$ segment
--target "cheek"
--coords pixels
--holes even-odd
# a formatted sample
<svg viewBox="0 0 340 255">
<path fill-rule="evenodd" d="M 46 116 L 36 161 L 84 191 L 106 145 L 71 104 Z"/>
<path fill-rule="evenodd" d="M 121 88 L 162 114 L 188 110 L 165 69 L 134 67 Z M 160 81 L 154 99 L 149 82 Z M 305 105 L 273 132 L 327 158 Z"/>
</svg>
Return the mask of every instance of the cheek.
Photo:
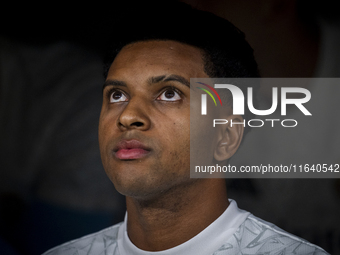
<svg viewBox="0 0 340 255">
<path fill-rule="evenodd" d="M 195 115 L 193 113 L 191 117 L 190 138 L 190 152 L 191 162 L 196 165 L 203 165 L 203 163 L 209 161 L 213 162 L 213 157 L 218 134 L 216 130 L 213 126 L 213 118 L 214 120 L 213 114 L 209 114 L 209 113 L 205 116 L 201 116 L 200 112 Z"/>
<path fill-rule="evenodd" d="M 165 130 L 164 135 L 166 139 L 165 141 L 169 149 L 169 153 L 166 157 L 170 158 L 172 164 L 184 164 L 189 161 L 190 157 L 190 122 L 189 117 L 179 118 L 175 119 L 167 125 L 162 128 Z"/>
<path fill-rule="evenodd" d="M 108 146 L 113 134 L 111 134 L 113 133 L 116 127 L 114 119 L 110 118 L 106 115 L 101 114 L 99 122 L 98 131 L 98 135 L 99 147 L 102 160 L 104 165 L 105 165 L 106 161 L 106 157 L 108 156 Z"/>
<path fill-rule="evenodd" d="M 102 115 L 102 113 L 100 116 L 98 130 L 98 132 L 99 144 L 101 150 L 104 144 L 105 138 L 107 134 L 107 125 L 106 120 Z"/>
</svg>

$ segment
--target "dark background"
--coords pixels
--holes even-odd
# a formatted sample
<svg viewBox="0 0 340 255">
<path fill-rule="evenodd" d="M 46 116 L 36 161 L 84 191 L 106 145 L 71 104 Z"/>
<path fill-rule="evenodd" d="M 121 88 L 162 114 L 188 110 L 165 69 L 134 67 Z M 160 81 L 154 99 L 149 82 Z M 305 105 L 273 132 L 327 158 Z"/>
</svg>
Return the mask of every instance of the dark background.
<svg viewBox="0 0 340 255">
<path fill-rule="evenodd" d="M 28 47 L 45 48 L 59 42 L 67 42 L 102 58 L 105 50 L 110 41 L 108 34 L 117 26 L 124 26 L 124 22 L 128 22 L 128 16 L 139 11 L 139 4 L 129 1 L 122 3 L 112 3 L 101 6 L 95 4 L 74 6 L 65 5 L 61 6 L 28 4 L 24 6 L 17 4 L 11 4 L 2 9 L 1 21 L 2 27 L 0 35 Z M 96 220 L 92 220 L 93 211 L 89 210 L 75 217 L 74 211 L 66 209 L 62 206 L 51 203 L 37 201 L 34 194 L 27 200 L 12 194 L 1 194 L 0 215 L 0 246 L 1 254 L 19 254 L 23 255 L 38 254 L 56 245 L 92 232 L 123 220 L 125 204 L 120 197 L 121 205 L 115 212 L 105 211 L 96 212 Z M 304 22 L 314 27 L 317 18 L 322 17 L 330 22 L 335 24 L 339 23 L 339 15 L 334 1 L 299 1 L 299 14 Z M 340 253 L 340 226 L 335 223 L 333 228 L 328 230 L 312 229 L 307 234 L 296 227 L 287 226 L 286 230 L 318 244 L 332 254 Z M 240 197 L 237 201 L 240 208 L 253 212 L 257 212 L 256 216 L 262 217 L 261 211 L 242 201 L 242 197 L 258 199 L 266 192 L 270 192 L 257 187 L 253 180 L 247 179 L 240 179 L 236 180 L 228 180 L 229 197 Z M 289 70 L 275 68 L 275 64 L 269 64 L 271 69 L 262 69 L 262 76 L 281 77 L 290 77 Z M 273 61 L 270 55 L 263 55 L 256 49 L 256 30 L 250 39 L 254 41 L 255 56 L 260 60 L 260 65 L 269 66 L 265 64 Z M 29 246 L 24 241 L 31 233 L 27 228 L 38 229 L 34 232 L 35 238 Z M 339 196 L 340 185 L 338 180 L 332 180 L 335 196 Z M 247 19 L 252 17 L 242 17 L 238 20 L 247 30 Z M 49 222 L 49 226 L 31 226 L 39 221 L 44 223 Z M 313 181 L 302 181 L 302 185 L 309 182 L 305 187 L 313 187 Z M 301 207 L 304 203 L 303 200 L 312 200 L 312 197 L 301 197 Z M 308 211 L 308 214 L 318 215 L 320 208 L 313 211 Z M 287 219 L 295 218 L 294 212 L 287 213 Z M 258 207 L 265 208 L 266 201 L 262 200 Z M 97 221 L 101 212 L 103 216 L 103 222 Z M 292 76 L 299 77 L 299 73 L 293 71 Z M 340 197 L 337 197 L 338 207 L 340 207 Z M 282 228 L 280 222 L 272 222 Z M 43 236 L 48 236 L 50 240 L 43 240 Z M 0 168 L 3 173 L 10 169 Z M 237 15 L 242 16 L 242 12 L 235 11 Z M 57 70 L 51 69 L 51 75 Z M 306 77 L 305 73 L 301 73 L 301 77 Z M 260 26 L 257 34 L 261 35 Z M 15 229 L 12 224 L 19 224 Z M 109 217 L 110 213 L 116 217 Z M 203 6 L 202 9 L 210 9 Z M 270 183 L 273 180 L 265 180 Z M 323 185 L 329 185 L 328 181 Z M 335 214 L 330 210 L 329 214 Z M 286 48 L 288 54 L 290 49 Z M 69 221 L 75 225 L 70 225 Z"/>
</svg>

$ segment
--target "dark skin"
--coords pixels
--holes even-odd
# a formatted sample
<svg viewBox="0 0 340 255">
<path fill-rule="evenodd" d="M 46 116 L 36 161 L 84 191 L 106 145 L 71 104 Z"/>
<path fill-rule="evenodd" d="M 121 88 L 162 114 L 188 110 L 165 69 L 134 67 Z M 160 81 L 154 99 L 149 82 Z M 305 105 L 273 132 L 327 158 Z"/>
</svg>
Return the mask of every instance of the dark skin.
<svg viewBox="0 0 340 255">
<path fill-rule="evenodd" d="M 190 77 L 204 78 L 209 76 L 205 73 L 201 52 L 198 48 L 173 41 L 147 41 L 127 45 L 122 49 L 110 67 L 103 93 L 103 103 L 99 127 L 99 140 L 102 160 L 106 172 L 118 191 L 126 196 L 128 217 L 127 229 L 129 238 L 138 248 L 149 251 L 158 251 L 172 248 L 192 238 L 204 229 L 222 214 L 229 205 L 224 179 L 191 179 L 189 174 L 190 162 L 190 138 L 189 131 L 199 134 L 200 129 L 190 130 L 190 90 L 189 86 Z M 231 130 L 225 127 L 213 135 L 212 143 L 209 147 L 220 161 L 225 161 L 236 151 L 242 138 L 243 128 Z M 228 112 L 226 118 L 238 118 Z M 134 151 L 128 151 L 132 145 L 136 147 Z"/>
</svg>

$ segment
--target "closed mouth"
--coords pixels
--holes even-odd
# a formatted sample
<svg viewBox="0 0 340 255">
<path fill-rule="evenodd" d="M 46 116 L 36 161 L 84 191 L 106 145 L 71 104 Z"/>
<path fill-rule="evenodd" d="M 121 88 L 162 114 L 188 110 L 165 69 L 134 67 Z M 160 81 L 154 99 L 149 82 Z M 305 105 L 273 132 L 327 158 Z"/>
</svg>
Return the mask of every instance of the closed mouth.
<svg viewBox="0 0 340 255">
<path fill-rule="evenodd" d="M 133 140 L 121 140 L 116 146 L 113 151 L 114 151 L 115 156 L 119 159 L 124 160 L 128 160 L 139 159 L 145 156 L 150 153 L 151 149 L 146 146 L 141 142 L 135 139 L 131 139 Z"/>
</svg>

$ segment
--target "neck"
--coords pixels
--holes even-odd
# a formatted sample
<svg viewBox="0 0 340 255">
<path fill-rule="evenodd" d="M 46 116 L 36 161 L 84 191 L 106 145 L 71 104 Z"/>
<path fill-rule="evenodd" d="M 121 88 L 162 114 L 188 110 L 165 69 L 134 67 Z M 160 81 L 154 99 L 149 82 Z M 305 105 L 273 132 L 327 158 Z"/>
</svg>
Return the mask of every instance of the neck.
<svg viewBox="0 0 340 255">
<path fill-rule="evenodd" d="M 147 200 L 143 200 L 127 197 L 127 210 L 128 214 L 127 231 L 130 239 L 134 245 L 143 250 L 152 251 L 159 251 L 169 249 L 185 242 L 192 238 L 203 230 L 221 215 L 229 205 L 227 197 L 225 179 L 199 179 L 192 185 L 181 188 L 174 188 L 164 193 L 157 198 Z"/>
</svg>

